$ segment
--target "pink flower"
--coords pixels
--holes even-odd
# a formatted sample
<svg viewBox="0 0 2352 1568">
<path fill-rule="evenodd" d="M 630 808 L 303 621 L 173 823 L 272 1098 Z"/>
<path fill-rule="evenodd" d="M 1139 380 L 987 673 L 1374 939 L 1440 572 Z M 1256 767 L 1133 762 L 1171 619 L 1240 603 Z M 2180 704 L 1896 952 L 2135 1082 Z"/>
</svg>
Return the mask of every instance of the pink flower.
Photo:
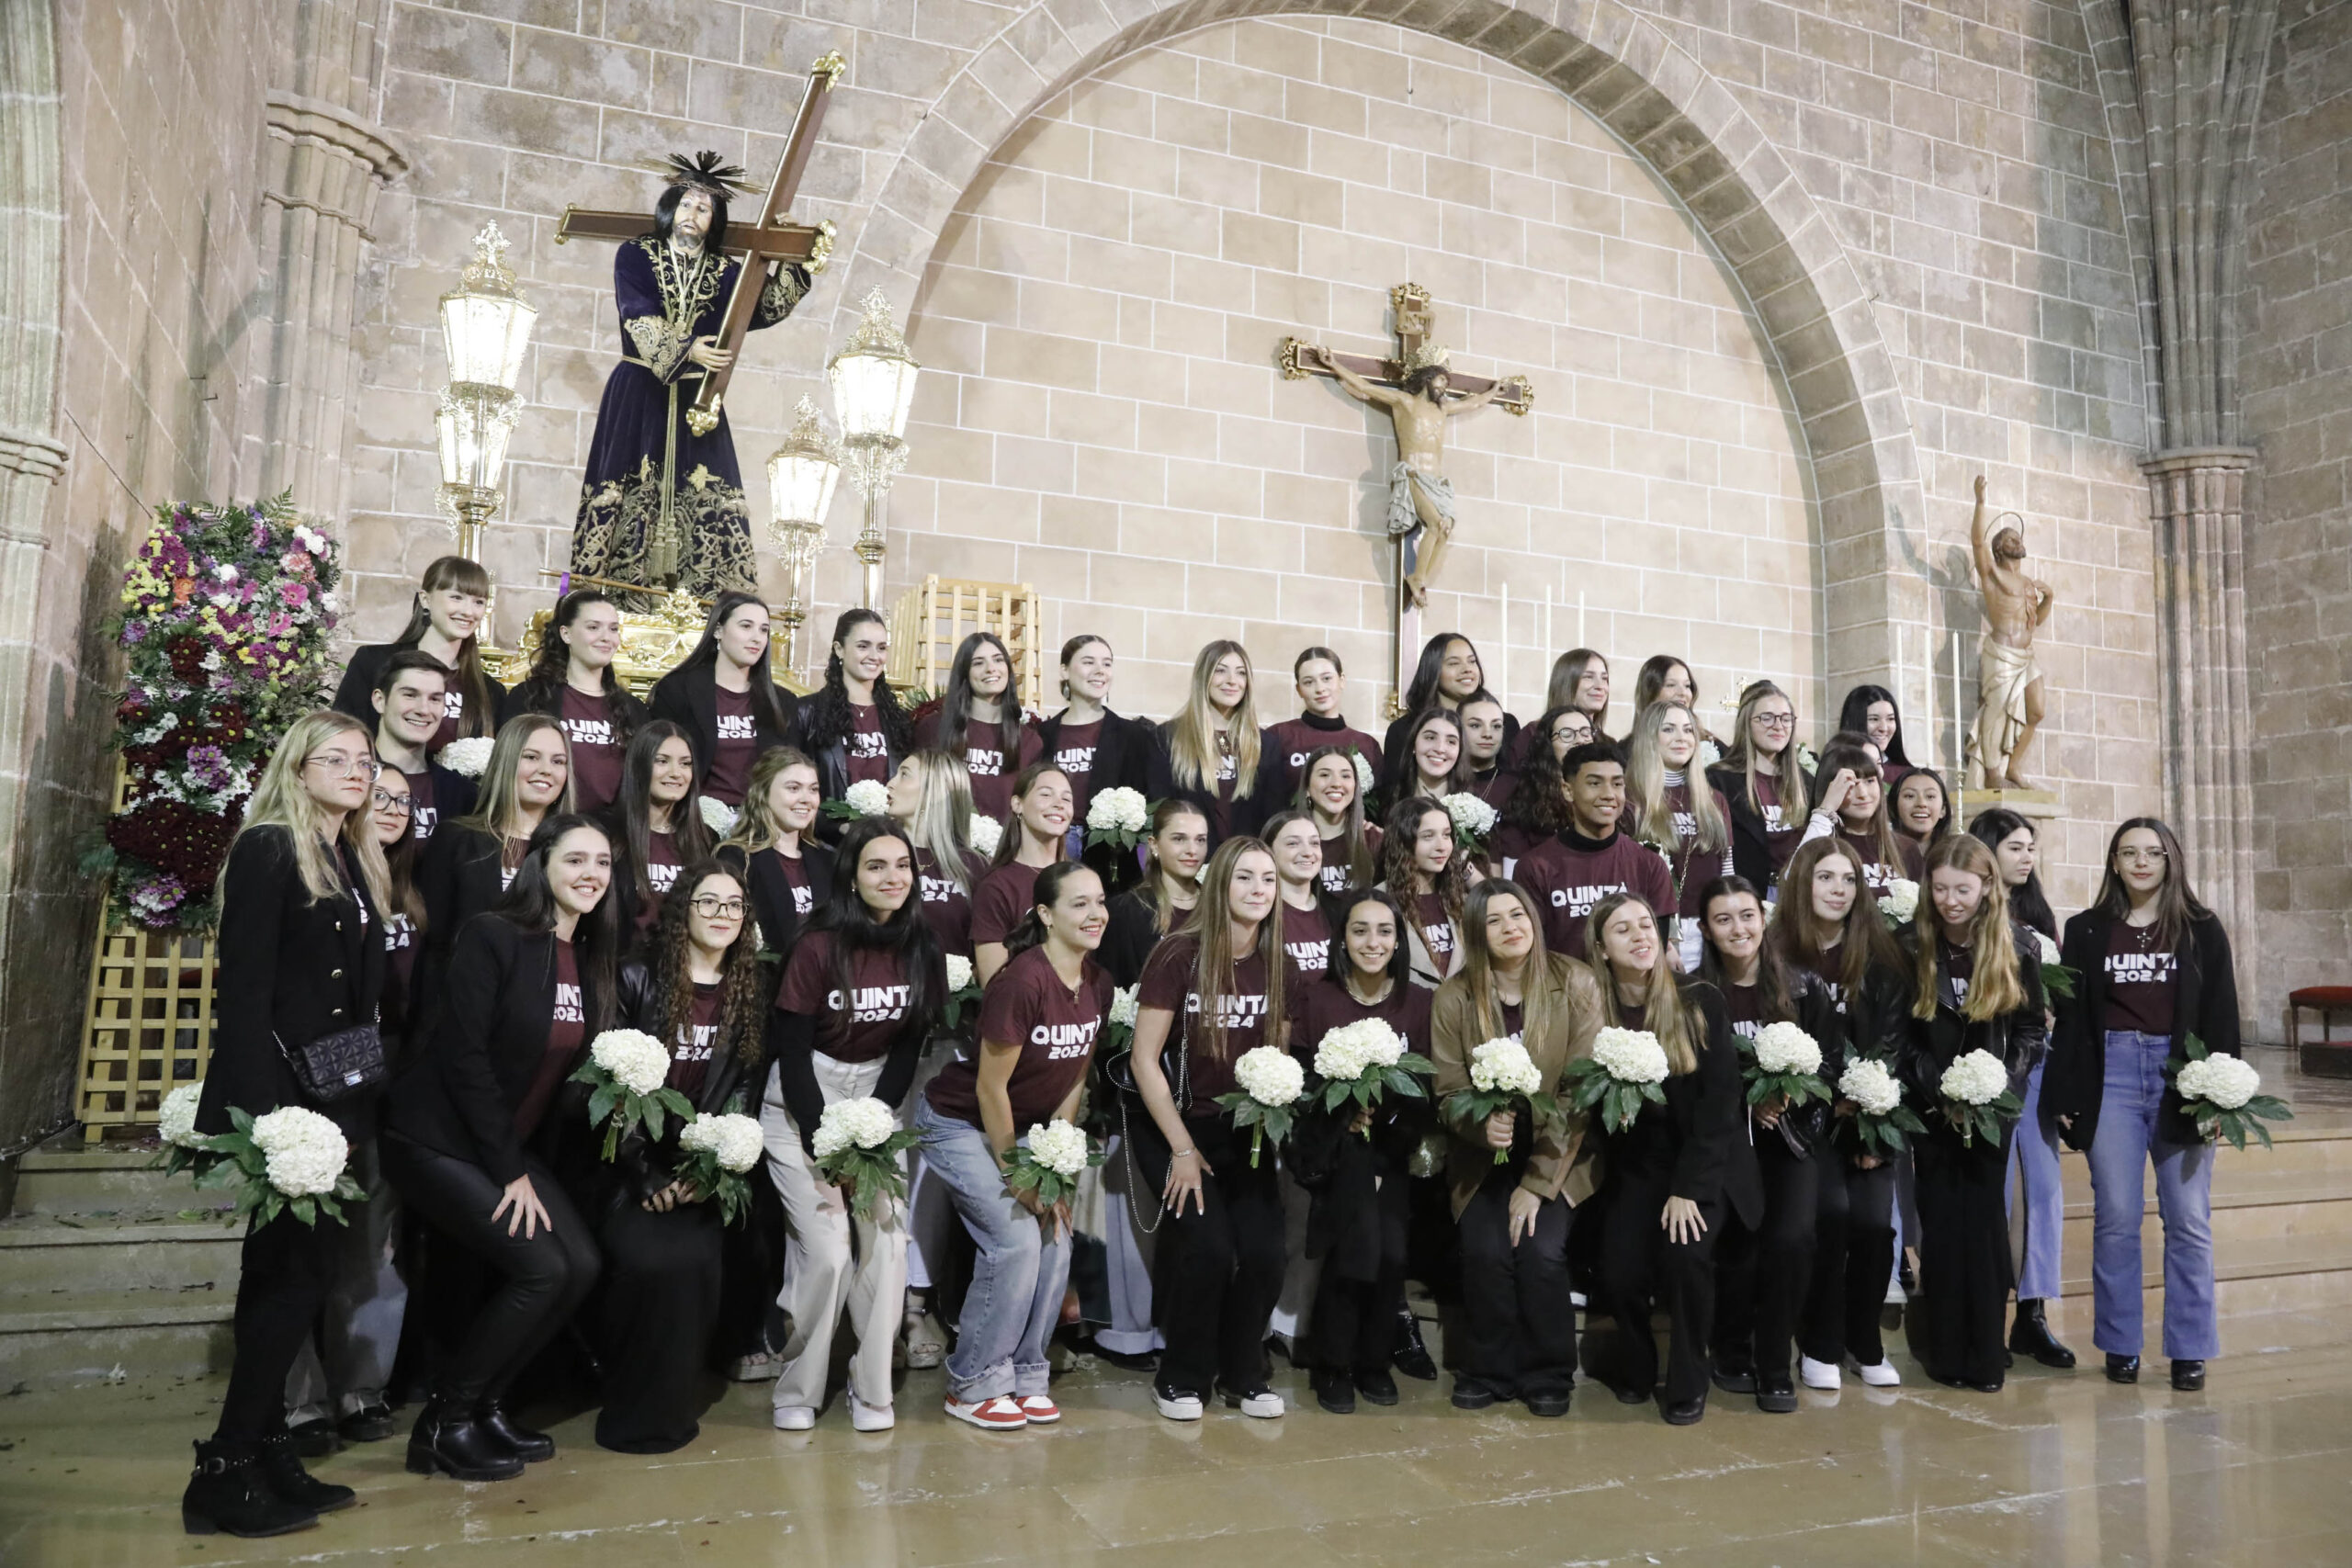
<svg viewBox="0 0 2352 1568">
<path fill-rule="evenodd" d="M 285 605 L 289 608 L 300 608 L 307 603 L 310 592 L 307 584 L 298 581 L 279 583 L 278 593 Z"/>
</svg>

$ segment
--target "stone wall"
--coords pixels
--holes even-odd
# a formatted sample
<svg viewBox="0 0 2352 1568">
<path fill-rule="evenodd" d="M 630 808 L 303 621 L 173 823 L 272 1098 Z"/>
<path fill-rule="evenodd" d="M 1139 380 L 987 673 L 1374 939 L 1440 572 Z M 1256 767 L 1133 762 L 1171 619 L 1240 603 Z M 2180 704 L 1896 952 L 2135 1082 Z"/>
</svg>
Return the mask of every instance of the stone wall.
<svg viewBox="0 0 2352 1568">
<path fill-rule="evenodd" d="M 2256 891 L 2260 913 L 2259 1021 L 2267 1035 L 2282 1030 L 2283 993 L 2298 986 L 2345 983 L 2352 947 L 2352 6 L 2289 5 L 2281 16 L 2256 147 L 2258 181 L 2249 205 L 2245 351 L 2240 364 L 2245 434 L 2262 452 L 2247 506 L 2247 637 L 2254 694 Z"/>
</svg>

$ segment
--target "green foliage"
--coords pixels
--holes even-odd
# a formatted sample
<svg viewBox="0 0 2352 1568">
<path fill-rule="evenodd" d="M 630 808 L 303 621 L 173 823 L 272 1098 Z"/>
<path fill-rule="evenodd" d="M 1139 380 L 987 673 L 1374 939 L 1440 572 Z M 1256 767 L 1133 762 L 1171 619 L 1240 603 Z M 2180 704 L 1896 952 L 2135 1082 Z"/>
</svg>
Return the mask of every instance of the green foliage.
<svg viewBox="0 0 2352 1568">
<path fill-rule="evenodd" d="M 1624 1082 L 1612 1077 L 1597 1059 L 1588 1056 L 1571 1061 L 1562 1074 L 1563 1086 L 1576 1107 L 1599 1113 L 1606 1130 L 1621 1133 L 1630 1127 L 1646 1105 L 1665 1105 L 1666 1100 L 1662 1084 Z"/>
<path fill-rule="evenodd" d="M 1325 1111 L 1335 1111 L 1351 1100 L 1364 1111 L 1373 1109 L 1387 1092 L 1408 1099 L 1425 1099 L 1429 1091 L 1420 1080 L 1433 1075 L 1435 1066 L 1428 1057 L 1406 1052 L 1393 1066 L 1369 1068 L 1357 1078 L 1326 1079 L 1319 1091 Z M 1363 1135 L 1370 1137 L 1368 1127 Z"/>
<path fill-rule="evenodd" d="M 816 1168 L 824 1179 L 844 1189 L 854 1215 L 861 1220 L 872 1220 L 877 1201 L 903 1201 L 907 1185 L 899 1163 L 899 1156 L 921 1141 L 919 1132 L 902 1128 L 871 1148 L 851 1144 L 816 1160 Z"/>
<path fill-rule="evenodd" d="M 1467 1087 L 1448 1096 L 1441 1108 L 1447 1118 L 1460 1123 L 1482 1123 L 1492 1115 L 1525 1108 L 1538 1122 L 1546 1125 L 1557 1123 L 1564 1115 L 1558 1100 L 1550 1094 L 1520 1095 L 1507 1090 L 1485 1090 Z M 1495 1150 L 1493 1163 L 1500 1165 L 1508 1163 L 1509 1150 Z"/>
<path fill-rule="evenodd" d="M 1252 1134 L 1250 1165 L 1257 1168 L 1264 1142 L 1270 1137 L 1278 1145 L 1293 1131 L 1298 1101 L 1281 1106 L 1268 1106 L 1255 1100 L 1245 1091 L 1236 1090 L 1218 1097 L 1216 1102 L 1230 1111 L 1235 1129 L 1249 1128 Z"/>
</svg>

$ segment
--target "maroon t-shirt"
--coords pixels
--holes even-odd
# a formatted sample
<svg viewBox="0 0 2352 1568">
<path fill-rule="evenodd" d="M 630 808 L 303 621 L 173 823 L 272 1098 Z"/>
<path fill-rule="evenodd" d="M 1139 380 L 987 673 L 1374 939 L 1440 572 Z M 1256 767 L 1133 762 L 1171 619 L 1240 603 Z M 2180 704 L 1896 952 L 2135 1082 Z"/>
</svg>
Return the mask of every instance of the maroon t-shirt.
<svg viewBox="0 0 2352 1568">
<path fill-rule="evenodd" d="M 971 931 L 972 910 L 971 896 L 961 890 L 927 850 L 914 850 L 922 912 L 944 954 L 971 958 L 973 952 Z M 976 853 L 970 853 L 967 863 L 974 893 L 987 872 L 986 863 Z"/>
<path fill-rule="evenodd" d="M 1322 867 L 1318 874 L 1317 885 L 1325 893 L 1336 895 L 1353 890 L 1357 885 L 1351 879 L 1344 836 L 1321 838 Z M 1368 874 L 1362 886 L 1367 888 L 1379 881 L 1379 852 L 1382 832 L 1379 828 L 1367 824 L 1363 830 L 1366 852 L 1371 858 Z"/>
<path fill-rule="evenodd" d="M 1317 750 L 1329 746 L 1348 747 L 1364 760 L 1377 777 L 1384 763 L 1379 740 L 1347 725 L 1343 718 L 1321 719 L 1304 714 L 1267 728 L 1264 743 L 1277 749 L 1291 790 L 1304 785 L 1307 758 Z"/>
<path fill-rule="evenodd" d="M 401 770 L 408 783 L 411 794 L 412 835 L 420 842 L 429 840 L 437 826 L 439 811 L 435 802 L 432 775 L 429 767 L 413 773 Z"/>
<path fill-rule="evenodd" d="M 1516 879 L 1518 864 L 1534 849 L 1545 841 L 1548 837 L 1521 823 L 1506 819 L 1499 822 L 1487 838 L 1484 857 L 1498 878 Z"/>
<path fill-rule="evenodd" d="M 559 938 L 555 942 L 556 985 L 550 1024 L 542 1056 L 532 1080 L 514 1113 L 514 1125 L 517 1138 L 527 1142 L 535 1133 L 561 1082 L 569 1076 L 586 1036 L 584 1006 L 572 944 Z"/>
<path fill-rule="evenodd" d="M 886 733 L 876 705 L 850 705 L 851 728 L 844 743 L 847 783 L 865 782 L 887 783 L 890 768 Z"/>
<path fill-rule="evenodd" d="M 774 855 L 792 896 L 794 914 L 799 919 L 806 919 L 813 913 L 813 889 L 808 875 L 805 857 L 786 855 L 773 847 L 769 852 Z"/>
<path fill-rule="evenodd" d="M 1536 898 L 1543 909 L 1546 947 L 1579 959 L 1587 956 L 1586 920 L 1597 905 L 1613 892 L 1630 891 L 1643 897 L 1660 922 L 1674 911 L 1675 900 L 1670 874 L 1665 857 L 1619 830 L 1605 840 L 1591 840 L 1569 830 L 1535 848 L 1518 863 L 1515 879 Z"/>
<path fill-rule="evenodd" d="M 625 749 L 605 695 L 582 693 L 566 684 L 560 696 L 558 716 L 570 750 L 570 771 L 575 810 L 590 814 L 601 813 L 620 793 Z"/>
<path fill-rule="evenodd" d="M 1752 1040 L 1762 1029 L 1762 996 L 1760 985 L 1740 986 L 1727 983 L 1721 987 L 1725 1006 L 1725 1013 L 1733 1033 L 1740 1038 Z"/>
<path fill-rule="evenodd" d="M 1706 886 L 1723 874 L 1724 853 L 1702 854 L 1698 846 L 1698 823 L 1688 778 L 1669 773 L 1662 794 L 1671 817 L 1676 847 L 1669 865 L 1671 885 L 1678 889 L 1673 913 L 1694 919 L 1703 918 L 1702 892 Z M 1727 844 L 1729 804 L 1720 791 L 1711 790 L 1719 818 L 1724 822 Z"/>
<path fill-rule="evenodd" d="M 1090 960 L 1084 964 L 1078 987 L 1065 987 L 1042 945 L 1021 953 L 1001 971 L 986 990 L 979 1015 L 978 1036 L 983 1043 L 1017 1043 L 1022 1047 L 1007 1086 L 1015 1136 L 1050 1119 L 1084 1077 L 1114 992 L 1111 977 Z M 960 1058 L 943 1067 L 925 1091 L 934 1111 L 978 1126 L 983 1125 L 977 1096 L 977 1061 Z"/>
<path fill-rule="evenodd" d="M 1331 965 L 1334 936 L 1320 907 L 1302 908 L 1284 902 L 1281 910 L 1284 950 L 1291 966 L 1290 984 L 1300 985 L 1319 979 Z"/>
<path fill-rule="evenodd" d="M 1925 881 L 1925 852 L 1914 840 L 1896 835 L 1898 863 L 1891 864 L 1883 860 L 1875 840 L 1846 830 L 1841 825 L 1837 834 L 1838 842 L 1860 865 L 1867 896 L 1874 899 L 1896 878 L 1920 883 Z"/>
<path fill-rule="evenodd" d="M 2175 1032 L 2177 982 L 2177 954 L 2160 946 L 2156 925 L 2138 927 L 2119 920 L 2110 925 L 2104 962 L 2107 983 L 2104 1031 L 2130 1031 L 2167 1037 Z"/>
<path fill-rule="evenodd" d="M 1435 968 L 1441 976 L 1451 974 L 1457 934 L 1442 896 L 1434 891 L 1419 895 L 1414 903 L 1413 918 L 1419 928 Z"/>
<path fill-rule="evenodd" d="M 1085 725 L 1062 724 L 1051 761 L 1069 779 L 1074 793 L 1074 824 L 1082 829 L 1094 785 L 1095 757 L 1103 723 L 1100 719 Z"/>
<path fill-rule="evenodd" d="M 1288 995 L 1292 1023 L 1290 1047 L 1302 1063 L 1311 1067 L 1317 1047 L 1331 1030 L 1375 1017 L 1405 1035 L 1408 1051 L 1427 1055 L 1430 1044 L 1430 1021 L 1433 993 L 1423 987 L 1408 985 L 1393 986 L 1380 1003 L 1362 1003 L 1350 992 L 1340 976 L 1330 971 L 1297 986 Z"/>
<path fill-rule="evenodd" d="M 1939 935 L 1935 940 L 1939 943 L 1939 953 L 1944 973 L 1950 983 L 1951 999 L 1954 1008 L 1965 1008 L 1973 977 L 1973 949 L 1956 946 Z"/>
<path fill-rule="evenodd" d="M 778 1010 L 816 1019 L 815 1050 L 843 1064 L 869 1062 L 885 1056 L 899 1033 L 912 992 L 896 954 L 876 951 L 858 952 L 852 959 L 848 996 L 832 987 L 831 972 L 834 935 L 827 931 L 806 934 L 794 947 L 775 1004 Z"/>
<path fill-rule="evenodd" d="M 1799 966 L 1812 973 L 1825 987 L 1838 1011 L 1842 1014 L 1846 1011 L 1846 988 L 1844 983 L 1844 951 L 1841 943 L 1826 950 L 1815 957 L 1802 963 Z"/>
<path fill-rule="evenodd" d="M 453 685 L 445 691 L 445 711 L 442 723 L 428 744 L 428 754 L 435 754 L 451 741 L 459 738 L 465 713 L 465 694 L 459 687 Z"/>
<path fill-rule="evenodd" d="M 723 987 L 717 983 L 707 985 L 698 983 L 694 986 L 694 999 L 688 1021 L 680 1027 L 672 1047 L 673 1061 L 666 1085 L 692 1100 L 698 1100 L 708 1072 L 723 1002 Z"/>
<path fill-rule="evenodd" d="M 646 875 L 653 894 L 636 912 L 637 930 L 641 932 L 649 931 L 658 923 L 664 899 L 675 885 L 682 867 L 675 845 L 674 835 L 670 832 L 648 829 Z"/>
<path fill-rule="evenodd" d="M 1013 862 L 990 871 L 973 890 L 968 937 L 975 947 L 983 943 L 1003 943 L 1031 908 L 1035 883 L 1042 868 Z"/>
<path fill-rule="evenodd" d="M 408 915 L 395 911 L 386 917 L 384 925 L 386 950 L 399 994 L 409 996 L 418 944 L 418 935 Z"/>
<path fill-rule="evenodd" d="M 1755 795 L 1764 819 L 1765 837 L 1772 860 L 1775 874 L 1784 869 L 1801 840 L 1808 813 L 1801 804 L 1792 808 L 1782 806 L 1779 777 L 1759 773 L 1755 776 Z"/>
<path fill-rule="evenodd" d="M 1010 811 L 1012 782 L 1021 770 L 1039 756 L 1043 749 L 1036 734 L 1024 724 L 1019 728 L 1014 755 L 1006 756 L 1001 725 L 971 718 L 966 725 L 965 757 L 976 814 L 1002 821 Z M 945 721 L 943 712 L 927 713 L 915 728 L 915 741 L 918 749 L 936 747 Z"/>
<path fill-rule="evenodd" d="M 739 807 L 748 787 L 750 774 L 759 749 L 756 723 L 749 691 L 734 692 L 714 685 L 717 740 L 701 784 L 704 793 L 731 807 Z"/>
<path fill-rule="evenodd" d="M 1205 1003 L 1193 986 L 1199 950 L 1198 936 L 1179 934 L 1164 939 L 1154 950 L 1139 979 L 1138 1007 L 1168 1010 L 1175 1015 L 1174 1028 L 1182 1032 L 1190 1094 L 1185 1114 L 1192 1116 L 1222 1115 L 1217 1098 L 1235 1089 L 1233 1063 L 1251 1049 L 1270 1043 L 1266 963 L 1261 952 L 1236 961 L 1234 993 Z M 1214 1026 L 1222 1021 L 1225 1050 L 1216 1053 Z"/>
</svg>

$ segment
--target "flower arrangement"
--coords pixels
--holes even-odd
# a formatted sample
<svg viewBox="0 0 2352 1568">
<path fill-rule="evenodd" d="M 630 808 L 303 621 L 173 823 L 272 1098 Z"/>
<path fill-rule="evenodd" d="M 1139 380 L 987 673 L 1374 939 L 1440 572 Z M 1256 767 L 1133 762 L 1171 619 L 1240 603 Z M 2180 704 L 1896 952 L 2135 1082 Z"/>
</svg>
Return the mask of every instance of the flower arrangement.
<svg viewBox="0 0 2352 1568">
<path fill-rule="evenodd" d="M 1442 1110 L 1453 1121 L 1482 1122 L 1498 1112 L 1514 1111 L 1523 1101 L 1533 1115 L 1547 1122 L 1560 1115 L 1556 1099 L 1544 1091 L 1544 1076 L 1518 1039 L 1506 1036 L 1487 1041 L 1473 1049 L 1467 1066 L 1470 1087 L 1449 1095 Z M 1498 1149 L 1494 1155 L 1494 1164 L 1507 1164 L 1510 1151 Z"/>
<path fill-rule="evenodd" d="M 1478 795 L 1465 792 L 1456 792 L 1443 796 L 1439 803 L 1446 811 L 1451 820 L 1457 843 L 1466 852 L 1476 852 L 1496 824 L 1499 815 L 1497 809 Z"/>
<path fill-rule="evenodd" d="M 488 737 L 469 737 L 451 740 L 435 754 L 435 760 L 449 770 L 468 778 L 480 779 L 486 770 L 495 745 L 494 739 Z"/>
<path fill-rule="evenodd" d="M 810 1140 L 820 1175 L 847 1190 L 853 1213 L 860 1219 L 873 1219 L 876 1204 L 905 1198 L 905 1177 L 899 1167 L 899 1156 L 917 1142 L 920 1135 L 910 1129 L 900 1129 L 889 1106 L 876 1098 L 860 1097 L 835 1100 L 826 1105 Z"/>
<path fill-rule="evenodd" d="M 1406 1051 L 1406 1038 L 1379 1019 L 1367 1019 L 1329 1030 L 1318 1043 L 1312 1066 L 1322 1082 L 1323 1109 L 1331 1112 L 1351 1100 L 1367 1111 L 1390 1091 L 1410 1099 L 1425 1098 L 1426 1092 L 1419 1079 L 1433 1073 L 1433 1065 L 1427 1057 Z"/>
<path fill-rule="evenodd" d="M 1958 1057 L 1944 1070 L 1938 1086 L 1947 1119 L 1961 1134 L 1964 1146 L 1971 1146 L 1978 1136 L 1997 1143 L 2002 1122 L 2021 1113 L 2021 1101 L 2008 1087 L 2008 1072 L 2000 1059 L 1980 1047 Z"/>
<path fill-rule="evenodd" d="M 1098 1057 L 1127 1049 L 1132 1040 L 1138 1009 L 1139 984 L 1114 988 L 1107 1019 L 1102 1033 Z"/>
<path fill-rule="evenodd" d="M 722 840 L 732 832 L 740 818 L 740 813 L 722 801 L 705 795 L 699 801 L 699 810 L 703 822 L 716 838 Z"/>
<path fill-rule="evenodd" d="M 2236 1055 L 2211 1054 L 2197 1035 L 2189 1034 L 2185 1041 L 2186 1058 L 2171 1066 L 2175 1089 L 2181 1096 L 2201 1135 L 2210 1142 L 2225 1138 L 2243 1151 L 2250 1135 L 2267 1148 L 2273 1145 L 2265 1120 L 2292 1120 L 2292 1111 L 2278 1098 L 2259 1093 L 2261 1077 L 2256 1068 Z"/>
<path fill-rule="evenodd" d="M 1918 883 L 1908 879 L 1892 878 L 1876 899 L 1878 908 L 1891 929 L 1898 929 L 1913 920 L 1917 913 L 1919 896 Z"/>
<path fill-rule="evenodd" d="M 971 959 L 950 953 L 944 959 L 947 995 L 943 1005 L 942 1022 L 944 1028 L 951 1031 L 959 1027 L 964 1009 L 978 1004 L 983 994 L 978 981 L 974 964 Z"/>
<path fill-rule="evenodd" d="M 1104 1151 L 1090 1140 L 1084 1131 L 1068 1121 L 1057 1118 L 1046 1123 L 1032 1123 L 1026 1137 L 1011 1150 L 1004 1160 L 1004 1181 L 1009 1190 L 1035 1191 L 1041 1209 L 1050 1210 L 1073 1195 L 1084 1169 L 1102 1164 Z"/>
<path fill-rule="evenodd" d="M 1856 1136 L 1865 1153 L 1884 1160 L 1903 1152 L 1908 1135 L 1925 1133 L 1924 1123 L 1905 1103 L 1901 1084 L 1884 1064 L 1868 1056 L 1855 1058 L 1842 1073 L 1836 1089 L 1839 1097 L 1853 1106 L 1852 1119 Z"/>
<path fill-rule="evenodd" d="M 1670 1066 L 1662 1044 L 1651 1031 L 1632 1031 L 1611 1026 L 1598 1031 L 1590 1056 L 1572 1061 L 1561 1076 L 1574 1105 L 1583 1109 L 1599 1109 L 1605 1127 L 1620 1133 L 1631 1126 L 1645 1104 L 1665 1104 L 1663 1086 Z"/>
<path fill-rule="evenodd" d="M 1231 1111 L 1235 1127 L 1251 1130 L 1251 1167 L 1256 1168 L 1265 1139 L 1270 1136 L 1278 1144 L 1290 1134 L 1295 1114 L 1294 1107 L 1305 1092 L 1305 1069 L 1287 1051 L 1268 1044 L 1249 1050 L 1236 1060 L 1234 1075 L 1238 1089 L 1217 1097 L 1216 1102 Z"/>
<path fill-rule="evenodd" d="M 1148 831 L 1150 809 L 1142 793 L 1127 786 L 1116 786 L 1095 793 L 1090 799 L 1086 818 L 1086 840 L 1089 846 L 1107 844 L 1122 852 L 1131 851 Z"/>
<path fill-rule="evenodd" d="M 1004 830 L 1003 824 L 997 819 L 976 812 L 968 819 L 967 838 L 973 850 L 984 857 L 993 858 L 1001 845 Z"/>
<path fill-rule="evenodd" d="M 2033 931 L 2041 979 L 2047 996 L 2058 999 L 2073 999 L 2076 990 L 2075 972 L 2063 964 L 2061 951 L 2056 942 L 2041 931 Z"/>
<path fill-rule="evenodd" d="M 1751 1107 L 1777 1098 L 1791 1106 L 1827 1098 L 1828 1090 L 1819 1077 L 1823 1057 L 1818 1044 L 1809 1033 L 1792 1021 L 1781 1021 L 1764 1027 L 1751 1041 L 1743 1039 L 1739 1045 L 1746 1058 L 1747 1099 Z"/>
<path fill-rule="evenodd" d="M 232 1190 L 235 1202 L 225 1217 L 232 1224 L 248 1220 L 265 1225 L 288 1211 L 304 1224 L 315 1226 L 321 1215 L 344 1224 L 343 1203 L 366 1201 L 366 1194 L 347 1171 L 348 1145 L 340 1128 L 325 1115 L 301 1107 L 284 1107 L 255 1117 L 239 1108 L 229 1108 L 232 1132 L 212 1137 L 196 1133 L 193 1124 L 203 1089 L 200 1082 L 177 1088 L 163 1100 L 158 1125 L 166 1148 L 166 1175 L 193 1168 L 196 1187 Z"/>
<path fill-rule="evenodd" d="M 751 1194 L 745 1177 L 764 1154 L 764 1140 L 759 1122 L 753 1117 L 731 1112 L 720 1114 L 699 1113 L 681 1130 L 679 1144 L 683 1156 L 673 1175 L 718 1204 L 723 1224 L 734 1224 L 749 1203 Z"/>
<path fill-rule="evenodd" d="M 665 1086 L 672 1062 L 669 1050 L 655 1037 L 634 1029 L 614 1029 L 599 1033 L 591 1043 L 589 1056 L 569 1080 L 593 1086 L 587 1114 L 592 1127 L 602 1125 L 605 1131 L 602 1157 L 612 1161 L 628 1127 L 641 1125 L 650 1138 L 662 1138 L 667 1114 L 684 1120 L 694 1114 L 693 1106 L 681 1092 Z"/>
<path fill-rule="evenodd" d="M 862 780 L 849 785 L 842 798 L 825 801 L 822 807 L 824 814 L 837 820 L 849 821 L 886 815 L 888 808 L 888 785 L 870 780 Z"/>
<path fill-rule="evenodd" d="M 126 776 L 122 803 L 83 865 L 85 873 L 108 878 L 114 917 L 154 930 L 198 930 L 215 921 L 214 886 L 261 767 L 292 719 L 320 705 L 327 671 L 327 643 L 336 624 L 340 553 L 334 541 L 299 521 L 287 494 L 267 501 L 230 506 L 182 502 L 157 507 L 154 524 L 124 573 L 113 633 L 126 659 L 125 685 L 116 704 L 117 737 Z"/>
</svg>

